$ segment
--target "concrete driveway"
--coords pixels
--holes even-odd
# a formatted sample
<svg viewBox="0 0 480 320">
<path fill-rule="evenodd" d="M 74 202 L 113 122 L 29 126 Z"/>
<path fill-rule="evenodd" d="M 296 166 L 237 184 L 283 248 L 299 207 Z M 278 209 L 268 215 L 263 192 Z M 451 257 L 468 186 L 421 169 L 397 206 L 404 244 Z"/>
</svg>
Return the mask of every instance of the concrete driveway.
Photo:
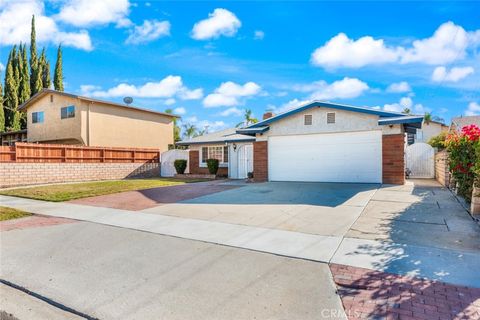
<svg viewBox="0 0 480 320">
<path fill-rule="evenodd" d="M 335 319 L 344 318 L 343 309 L 327 265 L 313 262 L 188 240 L 85 222 L 75 222 L 66 224 L 1 232 L 1 278 L 9 281 L 91 317 L 103 319 L 319 319 L 324 314 L 336 314 Z M 17 308 L 29 308 L 26 304 Z"/>
<path fill-rule="evenodd" d="M 156 214 L 252 226 L 328 236 L 343 236 L 359 216 L 380 185 L 372 184 L 311 183 L 289 182 L 272 182 L 257 184 L 252 184 L 236 182 L 227 182 L 223 185 L 233 185 L 241 187 L 182 201 L 176 203 L 153 207 L 141 211 L 145 213 Z"/>
</svg>

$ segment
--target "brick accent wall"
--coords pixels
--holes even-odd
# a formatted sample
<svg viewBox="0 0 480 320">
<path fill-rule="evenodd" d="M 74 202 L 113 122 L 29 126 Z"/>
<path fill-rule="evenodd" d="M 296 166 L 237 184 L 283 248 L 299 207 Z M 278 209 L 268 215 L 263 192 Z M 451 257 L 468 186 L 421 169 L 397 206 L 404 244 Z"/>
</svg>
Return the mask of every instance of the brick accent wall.
<svg viewBox="0 0 480 320">
<path fill-rule="evenodd" d="M 257 141 L 253 143 L 254 175 L 254 181 L 258 182 L 268 181 L 268 141 Z"/>
<path fill-rule="evenodd" d="M 100 180 L 111 180 L 129 178 L 154 177 L 160 175 L 160 163 L 0 163 L 0 187 L 10 187 L 26 185 L 71 182 L 76 182 Z"/>
<path fill-rule="evenodd" d="M 190 174 L 197 174 L 208 175 L 210 174 L 207 167 L 200 167 L 199 164 L 199 151 L 197 150 L 190 150 L 189 153 L 189 169 Z M 228 167 L 219 167 L 217 174 L 217 176 L 228 177 Z"/>
<path fill-rule="evenodd" d="M 404 134 L 396 134 L 394 135 L 382 135 L 382 169 L 383 183 L 388 184 L 405 184 L 405 166 L 404 143 Z"/>
<path fill-rule="evenodd" d="M 435 155 L 435 177 L 438 182 L 444 186 L 449 187 L 450 185 L 450 175 L 448 165 L 448 155 L 447 153 L 445 150 L 438 152 Z"/>
</svg>

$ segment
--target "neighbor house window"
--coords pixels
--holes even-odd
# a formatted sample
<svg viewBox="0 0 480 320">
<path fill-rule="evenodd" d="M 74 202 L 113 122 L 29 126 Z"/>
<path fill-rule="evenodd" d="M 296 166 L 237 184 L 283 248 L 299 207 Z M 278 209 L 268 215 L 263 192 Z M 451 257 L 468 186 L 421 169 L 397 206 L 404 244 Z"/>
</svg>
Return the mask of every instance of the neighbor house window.
<svg viewBox="0 0 480 320">
<path fill-rule="evenodd" d="M 304 118 L 304 125 L 312 125 L 312 115 L 305 115 Z"/>
<path fill-rule="evenodd" d="M 220 164 L 221 163 L 228 163 L 228 146 L 210 146 L 206 147 L 202 147 L 202 148 L 201 152 L 202 156 L 201 162 L 205 164 L 207 159 L 218 159 Z"/>
<path fill-rule="evenodd" d="M 332 124 L 335 123 L 335 114 L 334 112 L 331 112 L 327 113 L 327 122 L 328 124 Z"/>
<path fill-rule="evenodd" d="M 44 121 L 44 112 L 42 111 L 40 112 L 33 112 L 32 115 L 32 123 L 43 123 Z"/>
<path fill-rule="evenodd" d="M 75 117 L 75 106 L 69 106 L 61 108 L 61 119 L 71 118 Z"/>
</svg>

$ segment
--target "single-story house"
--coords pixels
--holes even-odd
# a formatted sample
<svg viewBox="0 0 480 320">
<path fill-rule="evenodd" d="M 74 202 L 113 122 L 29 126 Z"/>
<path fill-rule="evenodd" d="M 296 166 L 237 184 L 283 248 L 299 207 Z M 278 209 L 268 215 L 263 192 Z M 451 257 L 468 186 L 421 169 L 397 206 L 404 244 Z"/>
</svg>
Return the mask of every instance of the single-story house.
<svg viewBox="0 0 480 320">
<path fill-rule="evenodd" d="M 224 130 L 207 134 L 179 142 L 177 142 L 177 145 L 189 146 L 189 169 L 190 174 L 208 174 L 208 170 L 206 160 L 210 158 L 214 158 L 219 160 L 219 168 L 218 175 L 228 177 L 232 179 L 243 179 L 247 178 L 249 172 L 253 172 L 253 143 L 256 138 L 249 135 L 236 134 L 236 127 Z"/>
<path fill-rule="evenodd" d="M 27 142 L 62 144 L 68 144 L 88 146 L 117 147 L 152 148 L 157 149 L 161 152 L 168 150 L 169 144 L 174 144 L 174 119 L 179 116 L 135 107 L 128 105 L 95 99 L 49 89 L 44 89 L 32 97 L 18 108 L 27 113 Z"/>
<path fill-rule="evenodd" d="M 456 117 L 452 118 L 451 124 L 450 127 L 450 131 L 461 131 L 463 127 L 471 125 L 475 125 L 479 127 L 480 127 L 480 115 L 476 116 L 468 116 Z"/>
<path fill-rule="evenodd" d="M 4 132 L 0 133 L 0 145 L 5 146 L 11 146 L 15 145 L 16 142 L 27 142 L 27 131 L 28 130 L 24 129 L 23 130 Z"/>
<path fill-rule="evenodd" d="M 255 181 L 299 181 L 403 184 L 405 180 L 405 133 L 414 133 L 422 126 L 423 116 L 411 116 L 399 113 L 327 102 L 314 101 L 297 108 L 234 131 L 219 133 L 219 138 L 210 140 L 210 135 L 193 139 L 180 143 L 191 147 L 190 172 L 200 171 L 196 167 L 201 167 L 203 159 L 213 157 L 231 160 L 235 144 L 238 151 L 240 142 L 249 148 L 253 147 L 253 172 Z M 234 157 L 240 161 L 251 158 L 247 157 Z M 223 155 L 220 148 L 209 148 L 225 146 Z M 228 171 L 228 175 L 233 178 L 235 175 Z M 224 162 L 223 168 L 231 168 Z M 239 140 L 230 141 L 231 137 Z"/>
</svg>

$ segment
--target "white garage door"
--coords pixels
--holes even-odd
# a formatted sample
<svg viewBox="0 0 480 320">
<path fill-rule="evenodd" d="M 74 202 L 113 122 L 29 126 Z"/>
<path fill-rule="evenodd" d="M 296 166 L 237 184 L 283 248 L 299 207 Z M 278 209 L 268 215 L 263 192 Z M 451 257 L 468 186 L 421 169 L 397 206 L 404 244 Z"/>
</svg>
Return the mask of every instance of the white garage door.
<svg viewBox="0 0 480 320">
<path fill-rule="evenodd" d="M 269 181 L 304 181 L 339 182 L 381 183 L 382 179 L 382 131 L 366 131 L 361 132 L 280 136 L 269 137 L 268 145 Z"/>
</svg>

